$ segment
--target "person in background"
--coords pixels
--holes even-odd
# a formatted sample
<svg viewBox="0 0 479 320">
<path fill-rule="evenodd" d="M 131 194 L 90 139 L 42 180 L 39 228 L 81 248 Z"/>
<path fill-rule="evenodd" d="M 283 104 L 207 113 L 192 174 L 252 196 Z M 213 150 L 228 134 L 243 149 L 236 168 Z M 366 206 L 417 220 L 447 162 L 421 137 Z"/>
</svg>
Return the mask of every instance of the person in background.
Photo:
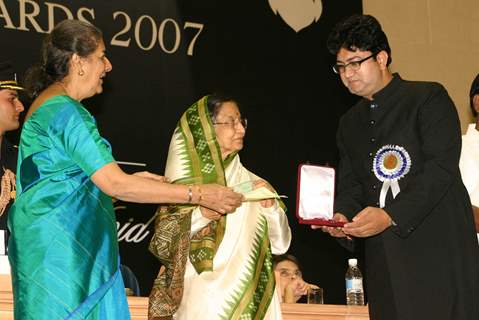
<svg viewBox="0 0 479 320">
<path fill-rule="evenodd" d="M 174 207 L 161 207 L 155 225 L 155 232 L 149 248 L 160 260 L 164 266 L 154 284 L 149 303 L 149 319 L 168 319 L 174 315 L 174 319 L 281 319 L 279 298 L 275 291 L 275 280 L 272 264 L 272 254 L 282 254 L 288 250 L 291 239 L 291 233 L 283 204 L 280 200 L 270 196 L 246 201 L 232 213 L 225 215 L 202 206 Z M 237 190 L 246 193 L 256 190 L 274 192 L 268 183 L 244 167 L 238 153 L 242 148 L 248 122 L 242 116 L 235 100 L 224 95 L 210 95 L 202 98 L 185 111 L 173 134 L 164 175 L 174 183 L 214 182 L 233 187 Z"/>
<path fill-rule="evenodd" d="M 120 270 L 125 287 L 125 292 L 127 296 L 140 296 L 140 290 L 139 283 L 135 275 L 131 269 L 127 266 L 122 264 L 120 266 Z"/>
<path fill-rule="evenodd" d="M 19 120 L 20 114 L 24 111 L 24 107 L 19 98 L 18 90 L 24 90 L 17 82 L 16 75 L 13 70 L 11 61 L 4 61 L 0 63 L 0 166 L 0 175 L 1 179 L 0 188 L 1 192 L 0 197 L 0 238 L 0 255 L 6 255 L 7 231 L 7 213 L 9 208 L 15 197 L 16 184 L 15 183 L 15 176 L 17 160 L 17 147 L 10 143 L 5 136 L 6 132 L 15 130 L 19 128 Z"/>
<path fill-rule="evenodd" d="M 281 302 L 286 303 L 296 303 L 305 296 L 306 296 L 310 288 L 318 288 L 318 286 L 308 283 L 303 280 L 300 264 L 296 257 L 290 254 L 285 254 L 281 255 L 273 255 L 273 268 L 275 273 L 277 285 L 281 298 Z"/>
<path fill-rule="evenodd" d="M 112 67 L 107 55 L 101 31 L 90 23 L 76 20 L 63 20 L 44 39 L 40 64 L 29 69 L 25 78 L 26 87 L 35 99 L 29 109 L 21 134 L 17 172 L 17 198 L 9 213 L 9 258 L 12 269 L 15 320 L 84 319 L 130 319 L 129 311 L 120 269 L 116 221 L 111 197 L 121 200 L 144 203 L 195 203 L 222 213 L 232 212 L 241 204 L 242 196 L 223 186 L 213 184 L 203 185 L 173 185 L 166 183 L 164 177 L 145 172 L 132 175 L 124 173 L 115 162 L 108 142 L 100 136 L 94 119 L 81 102 L 103 91 L 103 80 Z"/>
<path fill-rule="evenodd" d="M 362 98 L 340 119 L 337 137 L 340 160 L 337 175 L 337 189 L 333 219 L 345 223 L 343 228 L 321 227 L 333 236 L 343 238 L 344 242 L 363 241 L 365 258 L 365 284 L 371 320 L 413 320 L 417 319 L 458 320 L 479 319 L 479 305 L 476 300 L 479 289 L 479 254 L 470 200 L 459 173 L 459 159 L 461 148 L 461 131 L 457 111 L 445 88 L 438 83 L 403 80 L 399 75 L 390 73 L 391 51 L 387 37 L 378 21 L 370 15 L 354 15 L 338 23 L 329 36 L 328 49 L 337 58 L 333 68 L 349 91 Z"/>
<path fill-rule="evenodd" d="M 478 116 L 479 108 L 479 73 L 472 82 L 469 95 L 471 111 L 475 119 L 475 123 L 469 124 L 466 134 L 462 138 L 462 147 L 459 165 L 463 182 L 466 187 L 470 197 L 474 216 L 476 232 L 479 240 L 479 120 Z"/>
</svg>

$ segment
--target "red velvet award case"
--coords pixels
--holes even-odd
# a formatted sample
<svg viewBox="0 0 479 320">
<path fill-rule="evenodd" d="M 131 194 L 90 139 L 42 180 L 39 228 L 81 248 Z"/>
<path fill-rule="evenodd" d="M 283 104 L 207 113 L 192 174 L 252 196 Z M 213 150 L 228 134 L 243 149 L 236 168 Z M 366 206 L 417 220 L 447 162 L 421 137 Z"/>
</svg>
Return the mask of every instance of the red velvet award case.
<svg viewBox="0 0 479 320">
<path fill-rule="evenodd" d="M 296 215 L 299 223 L 325 226 L 342 227 L 345 223 L 332 220 L 334 207 L 335 185 L 335 169 L 331 167 L 309 164 L 300 164 L 298 168 Z"/>
</svg>

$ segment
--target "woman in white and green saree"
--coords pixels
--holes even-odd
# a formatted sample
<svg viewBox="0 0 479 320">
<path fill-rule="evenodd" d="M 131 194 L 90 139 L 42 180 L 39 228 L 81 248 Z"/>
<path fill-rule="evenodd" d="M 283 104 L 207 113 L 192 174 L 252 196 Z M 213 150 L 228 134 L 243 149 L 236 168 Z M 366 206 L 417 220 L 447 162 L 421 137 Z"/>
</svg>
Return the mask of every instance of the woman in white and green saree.
<svg viewBox="0 0 479 320">
<path fill-rule="evenodd" d="M 291 240 L 291 234 L 284 206 L 268 183 L 246 169 L 241 163 L 238 153 L 242 148 L 247 122 L 241 116 L 237 103 L 231 99 L 210 94 L 191 106 L 182 116 L 171 141 L 165 174 L 173 183 L 194 184 L 212 182 L 228 186 L 247 195 L 263 189 L 272 196 L 257 197 L 253 200 L 247 196 L 241 206 L 233 212 L 224 215 L 200 206 L 166 206 L 159 209 L 150 249 L 163 264 L 150 296 L 149 319 L 281 319 L 281 312 L 272 267 L 272 254 L 281 254 L 287 251 Z"/>
</svg>

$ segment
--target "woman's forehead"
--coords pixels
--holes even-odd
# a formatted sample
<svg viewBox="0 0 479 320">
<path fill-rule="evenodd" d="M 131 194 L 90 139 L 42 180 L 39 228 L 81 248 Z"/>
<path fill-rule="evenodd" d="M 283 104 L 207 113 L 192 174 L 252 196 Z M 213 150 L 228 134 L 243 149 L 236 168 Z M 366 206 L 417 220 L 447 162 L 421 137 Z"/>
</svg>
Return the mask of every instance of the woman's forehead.
<svg viewBox="0 0 479 320">
<path fill-rule="evenodd" d="M 238 115 L 240 114 L 239 109 L 236 103 L 231 101 L 227 101 L 229 102 L 224 102 L 221 106 L 219 110 L 218 115 L 229 116 L 233 116 Z"/>
<path fill-rule="evenodd" d="M 277 264 L 277 268 L 280 269 L 298 270 L 298 266 L 293 262 L 289 260 L 285 260 L 283 261 L 282 261 Z"/>
</svg>

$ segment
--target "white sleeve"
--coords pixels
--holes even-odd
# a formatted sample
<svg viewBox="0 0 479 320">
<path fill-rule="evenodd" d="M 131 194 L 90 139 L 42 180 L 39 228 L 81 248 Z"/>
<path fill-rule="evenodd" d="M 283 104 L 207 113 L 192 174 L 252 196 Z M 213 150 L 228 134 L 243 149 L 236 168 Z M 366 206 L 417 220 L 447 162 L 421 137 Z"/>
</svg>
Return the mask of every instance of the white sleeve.
<svg viewBox="0 0 479 320">
<path fill-rule="evenodd" d="M 287 217 L 283 209 L 277 203 L 269 208 L 264 208 L 258 203 L 262 213 L 267 220 L 268 225 L 268 229 L 272 252 L 274 254 L 282 254 L 286 253 L 289 248 L 291 241 L 292 236 Z"/>
<path fill-rule="evenodd" d="M 479 158 L 476 159 L 470 149 L 471 147 L 467 142 L 463 140 L 463 145 L 459 165 L 462 178 L 464 184 L 469 194 L 471 199 L 471 203 L 475 206 L 479 206 Z"/>
<path fill-rule="evenodd" d="M 476 207 L 479 207 L 479 188 L 475 188 L 473 192 L 470 195 L 472 205 Z"/>
<path fill-rule="evenodd" d="M 193 210 L 191 218 L 191 228 L 190 237 L 192 237 L 199 231 L 208 224 L 211 220 L 207 218 L 206 218 L 201 214 L 200 207 L 198 206 Z"/>
</svg>

